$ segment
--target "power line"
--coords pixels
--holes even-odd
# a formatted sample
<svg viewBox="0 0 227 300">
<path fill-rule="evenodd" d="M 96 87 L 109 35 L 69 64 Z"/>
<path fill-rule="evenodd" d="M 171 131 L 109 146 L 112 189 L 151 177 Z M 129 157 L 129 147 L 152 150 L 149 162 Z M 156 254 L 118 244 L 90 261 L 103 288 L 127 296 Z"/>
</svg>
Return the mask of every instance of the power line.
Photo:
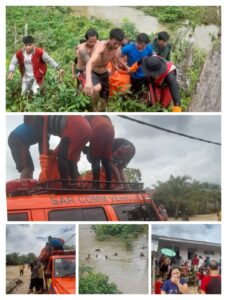
<svg viewBox="0 0 227 300">
<path fill-rule="evenodd" d="M 65 243 L 66 243 L 70 240 L 75 236 L 75 232 L 71 237 L 66 240 Z"/>
<path fill-rule="evenodd" d="M 199 138 L 189 135 L 178 132 L 168 129 L 152 124 L 147 123 L 143 121 L 138 120 L 133 118 L 122 115 L 118 115 L 118 117 L 129 120 L 133 122 L 139 123 L 139 124 L 148 126 L 159 130 L 167 132 L 173 134 L 188 138 L 202 142 L 204 142 L 216 145 L 221 146 L 221 143 L 215 142 L 208 140 L 200 138 Z"/>
</svg>

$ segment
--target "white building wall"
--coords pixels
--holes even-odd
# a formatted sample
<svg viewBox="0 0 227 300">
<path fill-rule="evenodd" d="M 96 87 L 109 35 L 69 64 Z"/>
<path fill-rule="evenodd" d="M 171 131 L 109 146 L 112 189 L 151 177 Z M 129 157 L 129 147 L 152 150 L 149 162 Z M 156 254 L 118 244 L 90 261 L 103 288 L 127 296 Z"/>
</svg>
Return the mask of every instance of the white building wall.
<svg viewBox="0 0 227 300">
<path fill-rule="evenodd" d="M 188 253 L 187 246 L 186 248 L 183 244 L 180 248 L 180 253 L 179 254 L 182 258 L 184 261 L 188 260 Z"/>
<path fill-rule="evenodd" d="M 207 255 L 208 257 L 209 255 L 210 259 L 214 259 L 218 261 L 220 260 L 221 256 L 221 250 L 214 250 L 214 255 L 210 254 L 204 254 L 204 250 L 208 250 L 213 251 L 213 249 L 208 246 L 200 246 L 198 245 L 186 246 L 183 244 L 175 243 L 176 246 L 179 247 L 180 253 L 178 254 L 182 257 L 184 261 L 188 261 L 188 248 L 192 249 L 196 249 L 196 253 L 198 256 L 202 256 L 203 259 L 205 259 Z M 160 241 L 159 244 L 159 249 L 163 248 L 161 247 L 166 247 L 172 249 L 172 247 L 173 243 L 171 243 Z"/>
</svg>

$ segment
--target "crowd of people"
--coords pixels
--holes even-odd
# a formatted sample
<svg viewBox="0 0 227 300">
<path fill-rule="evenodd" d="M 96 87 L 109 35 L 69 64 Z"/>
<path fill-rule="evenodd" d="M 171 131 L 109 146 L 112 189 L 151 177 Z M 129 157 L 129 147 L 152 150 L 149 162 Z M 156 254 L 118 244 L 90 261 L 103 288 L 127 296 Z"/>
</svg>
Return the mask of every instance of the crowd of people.
<svg viewBox="0 0 227 300">
<path fill-rule="evenodd" d="M 139 33 L 134 41 L 128 39 L 122 29 L 118 28 L 112 29 L 109 33 L 109 39 L 104 41 L 100 40 L 98 32 L 91 27 L 85 34 L 85 38 L 80 41 L 81 43 L 75 47 L 76 54 L 72 66 L 72 77 L 77 80 L 77 85 L 84 93 L 92 98 L 100 97 L 106 101 L 116 93 L 124 93 L 130 89 L 133 95 L 137 94 L 141 98 L 147 98 L 147 104 L 152 105 L 157 102 L 164 108 L 168 108 L 173 100 L 173 112 L 181 112 L 181 103 L 179 89 L 176 78 L 176 67 L 170 60 L 171 48 L 168 32 L 163 31 L 158 33 L 153 42 L 146 33 Z M 33 36 L 25 36 L 23 39 L 24 46 L 14 54 L 9 67 L 8 76 L 9 81 L 13 79 L 16 67 L 18 64 L 22 79 L 22 95 L 29 93 L 37 94 L 42 84 L 47 71 L 47 64 L 49 64 L 59 72 L 62 78 L 64 75 L 64 71 L 58 63 L 41 48 L 35 47 L 35 41 Z"/>
<path fill-rule="evenodd" d="M 10 134 L 8 138 L 8 143 L 14 160 L 21 179 L 33 178 L 34 166 L 29 147 L 38 143 L 40 156 L 40 164 L 41 172 L 39 178 L 40 183 L 56 179 L 53 175 L 54 164 L 57 165 L 58 178 L 62 180 L 62 185 L 68 185 L 67 179 L 77 180 L 80 176 L 77 165 L 82 151 L 86 154 L 88 161 L 90 162 L 93 176 L 93 188 L 100 189 L 100 182 L 101 164 L 105 173 L 106 184 L 105 189 L 111 189 L 111 183 L 114 179 L 116 183 L 115 188 L 121 189 L 125 188 L 124 183 L 127 181 L 123 171 L 135 154 L 135 147 L 133 143 L 124 138 L 115 138 L 115 131 L 111 119 L 107 116 L 103 115 L 83 116 L 49 115 L 43 116 L 39 115 L 25 115 L 23 123 L 16 127 Z M 51 135 L 60 137 L 60 141 L 56 149 L 50 149 L 49 140 Z M 89 146 L 85 145 L 89 142 Z"/>
<path fill-rule="evenodd" d="M 182 257 L 169 257 L 162 254 L 158 262 L 158 274 L 159 274 L 155 283 L 155 294 L 184 294 L 188 293 L 188 284 L 186 279 L 190 277 L 194 277 L 193 278 L 191 283 L 197 286 L 197 292 L 200 294 L 221 294 L 221 262 L 209 258 L 208 256 L 204 259 L 196 254 L 195 254 L 193 258 L 189 260 L 184 261 Z"/>
</svg>

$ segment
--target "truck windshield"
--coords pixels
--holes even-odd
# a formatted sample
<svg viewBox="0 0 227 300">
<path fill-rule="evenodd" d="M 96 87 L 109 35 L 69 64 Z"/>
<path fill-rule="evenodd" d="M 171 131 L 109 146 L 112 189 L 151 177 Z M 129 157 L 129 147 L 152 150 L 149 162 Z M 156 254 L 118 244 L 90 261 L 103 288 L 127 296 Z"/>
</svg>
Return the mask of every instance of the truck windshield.
<svg viewBox="0 0 227 300">
<path fill-rule="evenodd" d="M 113 207 L 120 221 L 157 221 L 159 220 L 155 213 L 155 212 L 151 205 L 147 204 L 148 205 L 134 204 L 126 204 L 128 205 L 123 204 L 121 205 L 113 205 Z"/>
<path fill-rule="evenodd" d="M 59 259 L 55 259 L 54 264 L 54 276 L 57 277 L 75 277 L 75 259 L 71 258 L 57 258 Z"/>
</svg>

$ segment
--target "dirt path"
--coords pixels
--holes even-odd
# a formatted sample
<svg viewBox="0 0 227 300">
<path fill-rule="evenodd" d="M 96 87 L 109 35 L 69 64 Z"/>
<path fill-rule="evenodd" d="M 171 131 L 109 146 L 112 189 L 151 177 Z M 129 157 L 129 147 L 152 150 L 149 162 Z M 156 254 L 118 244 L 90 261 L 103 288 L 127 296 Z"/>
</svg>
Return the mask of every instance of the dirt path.
<svg viewBox="0 0 227 300">
<path fill-rule="evenodd" d="M 22 282 L 22 283 L 16 286 L 10 293 L 13 294 L 27 294 L 27 293 L 29 289 L 30 280 L 31 276 L 31 272 L 27 265 L 26 265 L 24 270 L 24 274 L 23 276 L 19 276 L 19 266 L 7 266 L 6 269 L 6 286 L 13 285 L 16 280 L 21 280 Z"/>
<path fill-rule="evenodd" d="M 204 214 L 202 215 L 193 215 L 189 217 L 189 221 L 218 221 L 218 219 L 217 214 Z M 168 218 L 168 221 L 182 221 L 180 217 L 178 220 L 177 220 L 173 218 Z"/>
</svg>

